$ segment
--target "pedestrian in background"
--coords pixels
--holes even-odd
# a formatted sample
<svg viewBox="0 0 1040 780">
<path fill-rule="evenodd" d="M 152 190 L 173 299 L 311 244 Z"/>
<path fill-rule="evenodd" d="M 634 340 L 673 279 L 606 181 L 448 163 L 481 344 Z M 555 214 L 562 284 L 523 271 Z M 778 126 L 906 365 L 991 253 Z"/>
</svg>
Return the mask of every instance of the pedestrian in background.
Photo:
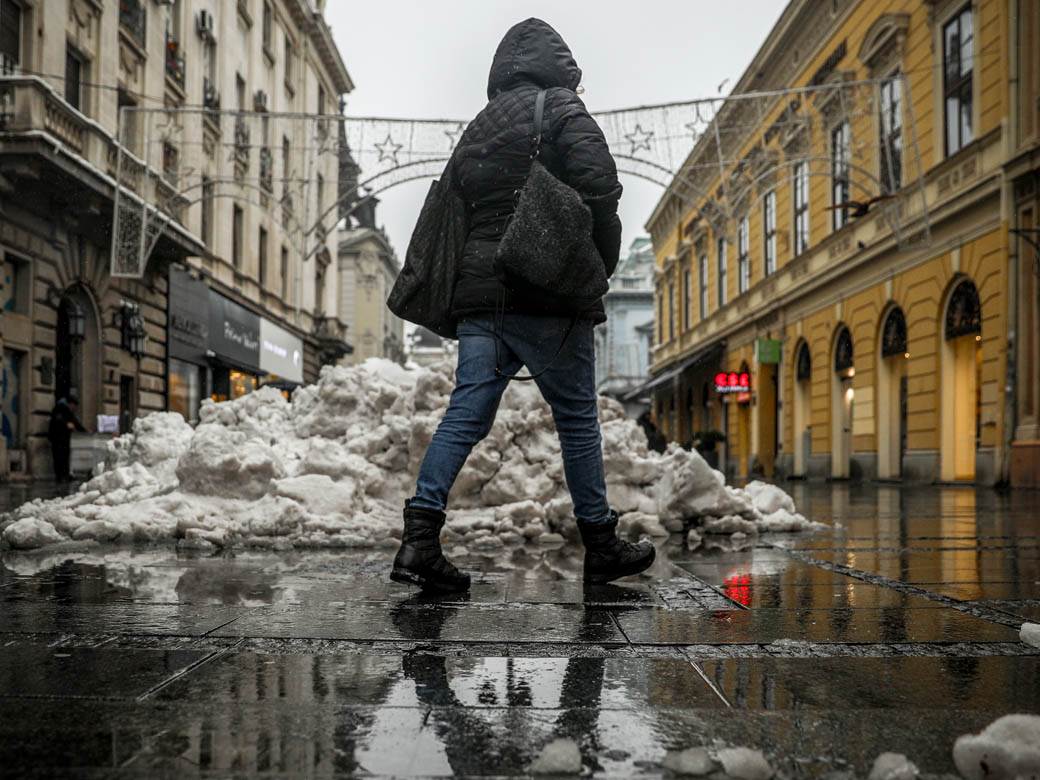
<svg viewBox="0 0 1040 780">
<path fill-rule="evenodd" d="M 48 433 L 51 446 L 55 477 L 59 483 L 67 483 L 71 480 L 70 465 L 71 437 L 72 431 L 85 432 L 86 430 L 79 420 L 77 415 L 79 407 L 78 398 L 73 392 L 66 397 L 59 399 L 51 412 Z"/>
<path fill-rule="evenodd" d="M 414 496 L 405 502 L 403 539 L 391 573 L 392 579 L 439 591 L 463 591 L 471 580 L 445 559 L 439 542 L 449 492 L 473 447 L 490 432 L 503 393 L 514 373 L 526 365 L 552 411 L 561 445 L 566 482 L 573 501 L 575 517 L 585 548 L 584 581 L 601 583 L 643 571 L 653 563 L 655 552 L 652 542 L 629 543 L 616 536 L 618 517 L 607 502 L 594 367 L 593 327 L 606 319 L 602 302 L 597 297 L 576 316 L 574 301 L 543 293 L 524 293 L 504 284 L 496 266 L 500 248 L 536 160 L 560 182 L 574 189 L 591 212 L 592 251 L 603 286 L 618 264 L 622 227 L 616 211 L 621 191 L 614 162 L 602 132 L 578 95 L 582 74 L 563 38 L 546 22 L 530 18 L 510 29 L 497 49 L 490 72 L 487 94 L 489 102 L 465 130 L 443 177 L 459 189 L 466 204 L 468 232 L 452 297 L 451 317 L 457 321 L 458 350 L 455 383 L 450 402 L 422 462 Z"/>
</svg>

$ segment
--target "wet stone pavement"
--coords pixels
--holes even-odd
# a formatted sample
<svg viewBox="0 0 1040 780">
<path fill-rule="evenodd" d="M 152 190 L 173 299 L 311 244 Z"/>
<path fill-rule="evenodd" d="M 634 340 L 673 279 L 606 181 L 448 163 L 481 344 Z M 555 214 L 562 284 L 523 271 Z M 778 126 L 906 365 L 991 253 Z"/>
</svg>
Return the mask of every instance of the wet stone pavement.
<svg viewBox="0 0 1040 780">
<path fill-rule="evenodd" d="M 1021 622 L 1040 619 L 1040 519 L 1034 495 L 958 489 L 838 485 L 793 485 L 800 510 L 829 527 L 812 534 L 763 536 L 741 551 L 721 540 L 710 549 L 687 551 L 678 537 L 662 542 L 652 575 L 588 589 L 580 584 L 580 551 L 571 546 L 522 548 L 457 560 L 476 575 L 470 595 L 446 599 L 424 598 L 387 580 L 391 551 L 258 552 L 205 556 L 167 548 L 95 548 L 0 555 L 0 766 L 5 777 L 443 776 L 523 774 L 549 741 L 565 737 L 579 744 L 584 775 L 657 777 L 667 751 L 702 745 L 749 746 L 763 751 L 781 777 L 866 776 L 875 757 L 886 750 L 906 754 L 927 775 L 951 774 L 953 740 L 1009 712 L 1040 712 L 1040 652 L 1017 639 Z"/>
</svg>

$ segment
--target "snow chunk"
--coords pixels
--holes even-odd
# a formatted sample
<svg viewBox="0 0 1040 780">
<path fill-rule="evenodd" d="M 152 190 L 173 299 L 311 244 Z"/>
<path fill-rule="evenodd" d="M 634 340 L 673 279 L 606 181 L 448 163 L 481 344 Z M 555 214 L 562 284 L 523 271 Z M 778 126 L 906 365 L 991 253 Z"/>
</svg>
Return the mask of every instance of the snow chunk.
<svg viewBox="0 0 1040 780">
<path fill-rule="evenodd" d="M 49 522 L 33 517 L 15 521 L 4 529 L 3 540 L 12 547 L 16 549 L 33 549 L 63 541 L 65 537 Z"/>
<path fill-rule="evenodd" d="M 741 780 L 770 780 L 774 773 L 772 768 L 764 756 L 760 751 L 744 747 L 734 747 L 717 750 L 716 758 L 722 765 L 727 776 Z"/>
<path fill-rule="evenodd" d="M 576 742 L 570 739 L 556 739 L 547 744 L 529 768 L 531 774 L 579 774 L 582 769 L 581 756 L 579 748 Z"/>
<path fill-rule="evenodd" d="M 702 776 L 707 775 L 715 771 L 716 765 L 705 748 L 701 747 L 694 747 L 679 751 L 669 751 L 662 763 L 663 767 L 679 775 L 696 776 Z"/>
<path fill-rule="evenodd" d="M 1030 623 L 1025 623 L 1021 626 L 1020 633 L 1020 638 L 1025 643 L 1036 647 L 1040 647 L 1040 624 Z"/>
<path fill-rule="evenodd" d="M 1015 780 L 1019 778 L 1034 778 L 1040 775 L 1040 716 L 1025 714 L 1011 714 L 1000 718 L 989 725 L 979 734 L 964 735 L 958 738 L 953 747 L 953 759 L 959 773 L 968 780 Z"/>
<path fill-rule="evenodd" d="M 867 780 L 915 780 L 919 774 L 917 766 L 907 759 L 907 757 L 901 754 L 886 752 L 878 756 L 874 762 Z"/>
</svg>

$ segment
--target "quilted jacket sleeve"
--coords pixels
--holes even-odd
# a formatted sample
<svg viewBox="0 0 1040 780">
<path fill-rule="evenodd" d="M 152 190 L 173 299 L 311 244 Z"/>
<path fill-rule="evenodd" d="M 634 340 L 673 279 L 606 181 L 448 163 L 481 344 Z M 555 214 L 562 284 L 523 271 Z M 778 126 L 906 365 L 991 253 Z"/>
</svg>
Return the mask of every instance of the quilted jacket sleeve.
<svg viewBox="0 0 1040 780">
<path fill-rule="evenodd" d="M 593 218 L 593 239 L 604 261 L 608 277 L 613 274 L 619 259 L 622 227 L 617 211 L 622 188 L 618 180 L 616 165 L 601 129 L 578 97 L 571 92 L 553 91 L 567 96 L 552 110 L 548 138 L 559 161 L 561 179 L 580 193 L 591 210 Z"/>
</svg>

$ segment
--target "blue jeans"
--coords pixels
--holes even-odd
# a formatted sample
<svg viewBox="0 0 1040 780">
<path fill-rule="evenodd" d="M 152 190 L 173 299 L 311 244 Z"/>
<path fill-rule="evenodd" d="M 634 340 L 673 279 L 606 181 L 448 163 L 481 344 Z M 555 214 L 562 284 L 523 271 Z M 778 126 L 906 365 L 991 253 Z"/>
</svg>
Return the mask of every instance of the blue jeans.
<svg viewBox="0 0 1040 780">
<path fill-rule="evenodd" d="M 447 409 L 433 437 L 420 469 L 415 494 L 409 505 L 443 511 L 452 485 L 473 447 L 489 433 L 508 380 L 495 374 L 496 354 L 492 315 L 468 317 L 458 323 L 458 357 L 456 383 Z M 535 382 L 551 408 L 561 446 L 565 476 L 577 520 L 586 523 L 607 522 L 609 518 L 595 384 L 593 322 L 583 318 L 576 323 L 556 360 Z M 499 366 L 504 374 L 514 374 L 524 365 L 534 374 L 544 369 L 554 354 L 570 322 L 570 318 L 505 313 L 498 345 Z"/>
</svg>

